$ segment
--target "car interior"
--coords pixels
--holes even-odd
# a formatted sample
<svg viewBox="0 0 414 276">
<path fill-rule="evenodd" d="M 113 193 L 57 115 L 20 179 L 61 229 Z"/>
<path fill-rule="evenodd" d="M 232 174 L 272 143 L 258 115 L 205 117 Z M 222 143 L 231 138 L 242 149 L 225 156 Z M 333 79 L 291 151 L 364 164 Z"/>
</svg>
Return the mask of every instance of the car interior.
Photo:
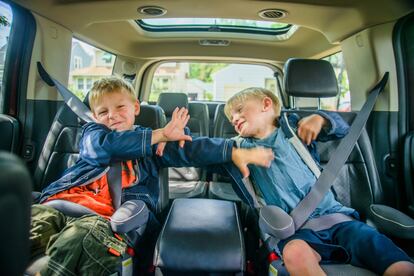
<svg viewBox="0 0 414 276">
<path fill-rule="evenodd" d="M 249 87 L 268 88 L 280 98 L 284 112 L 304 117 L 318 110 L 337 111 L 350 125 L 364 104 L 372 88 L 388 73 L 388 81 L 350 155 L 330 188 L 339 202 L 358 211 L 362 220 L 390 238 L 412 258 L 414 253 L 414 2 L 410 0 L 353 1 L 299 0 L 282 1 L 236 0 L 222 1 L 110 0 L 2 0 L 0 4 L 0 200 L 3 235 L 10 238 L 0 252 L 0 275 L 35 275 L 47 261 L 47 255 L 29 261 L 30 205 L 37 202 L 41 190 L 60 177 L 65 169 L 73 165 L 79 156 L 79 142 L 84 122 L 65 102 L 54 86 L 47 83 L 38 70 L 39 62 L 51 77 L 64 85 L 88 107 L 87 94 L 95 80 L 115 74 L 131 83 L 142 108 L 134 124 L 155 129 L 162 127 L 170 120 L 175 107 L 187 107 L 191 118 L 187 125 L 193 136 L 232 138 L 238 135 L 224 113 L 225 102 L 237 92 Z M 159 169 L 158 199 L 146 207 L 153 210 L 162 227 L 155 246 L 143 260 L 134 260 L 134 275 L 275 275 L 267 235 L 258 225 L 259 213 L 245 202 L 229 176 L 205 168 L 186 167 Z M 346 264 L 332 264 L 322 266 L 327 275 L 376 275 L 366 269 Z M 327 165 L 340 141 L 317 142 L 321 166 Z M 136 238 L 138 244 L 146 224 L 140 220 Z M 113 217 L 112 230 L 131 231 L 116 224 L 118 217 Z M 322 64 L 329 64 L 330 74 Z M 144 201 L 150 195 L 142 194 Z"/>
</svg>

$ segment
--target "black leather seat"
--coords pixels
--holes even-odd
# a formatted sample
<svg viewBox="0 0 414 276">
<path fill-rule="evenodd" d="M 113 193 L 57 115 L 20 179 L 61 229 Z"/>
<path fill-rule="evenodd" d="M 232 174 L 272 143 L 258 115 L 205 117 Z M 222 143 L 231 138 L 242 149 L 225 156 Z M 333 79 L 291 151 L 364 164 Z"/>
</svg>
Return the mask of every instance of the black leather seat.
<svg viewBox="0 0 414 276">
<path fill-rule="evenodd" d="M 187 95 L 183 93 L 161 93 L 158 100 L 158 104 L 164 111 L 168 121 L 170 120 L 173 112 L 176 107 L 185 107 L 189 109 L 190 119 L 187 125 L 193 136 L 208 136 L 209 132 L 209 119 L 207 106 L 203 103 L 191 102 L 193 103 L 188 103 Z M 171 168 L 168 170 L 169 174 L 169 195 L 170 199 L 181 198 L 187 198 L 204 197 L 207 191 L 206 173 L 204 169 L 189 167 L 183 168 Z"/>
<path fill-rule="evenodd" d="M 346 163 L 341 170 L 334 183 L 332 188 L 337 200 L 346 206 L 350 206 L 358 211 L 363 221 L 366 220 L 370 212 L 370 205 L 376 202 L 381 202 L 381 191 L 380 182 L 374 159 L 371 144 L 367 133 L 364 129 Z M 322 60 L 314 60 L 292 59 L 285 64 L 285 77 L 284 82 L 287 95 L 293 97 L 301 97 L 316 98 L 331 97 L 337 94 L 337 81 L 332 67 L 329 62 Z M 333 275 L 340 273 L 347 275 L 374 275 L 370 271 L 349 265 L 326 265 L 323 269 Z M 322 167 L 328 162 L 339 141 L 319 142 L 317 144 Z M 350 125 L 356 114 L 352 112 L 339 113 Z M 290 110 L 289 112 L 295 113 L 303 117 L 315 112 L 315 110 Z"/>
<path fill-rule="evenodd" d="M 35 184 L 36 190 L 41 190 L 50 183 L 58 179 L 62 174 L 65 169 L 73 165 L 77 159 L 79 154 L 79 142 L 82 128 L 82 124 L 78 118 L 67 105 L 63 105 L 59 110 L 56 116 L 49 132 L 38 161 L 38 165 L 35 171 Z M 140 114 L 136 119 L 135 123 L 145 127 L 159 128 L 165 125 L 165 118 L 162 109 L 158 107 L 149 105 L 142 105 Z M 156 207 L 157 212 L 161 212 L 168 203 L 168 191 L 166 191 L 167 184 L 167 169 L 162 169 L 159 171 L 160 175 L 159 196 Z"/>
<path fill-rule="evenodd" d="M 19 129 L 19 124 L 16 118 L 4 114 L 0 114 L 0 131 L 2 134 L 0 138 L 0 150 L 9 151 L 7 152 L 17 153 L 18 149 Z"/>
<path fill-rule="evenodd" d="M 241 202 L 241 200 L 238 196 L 234 191 L 232 187 L 231 180 L 227 177 L 217 174 L 213 174 L 212 180 L 209 185 L 208 197 L 214 199 L 219 199 L 232 201 L 237 202 Z M 230 122 L 225 115 L 224 110 L 225 104 L 219 104 L 216 109 L 214 120 L 214 132 L 213 137 L 231 138 L 238 135 L 235 130 L 233 126 Z"/>
<path fill-rule="evenodd" d="M 73 112 L 65 103 L 59 110 L 56 115 L 39 158 L 38 165 L 35 172 L 35 186 L 38 190 L 42 190 L 46 186 L 60 177 L 65 169 L 73 165 L 76 161 L 79 155 L 79 141 L 81 136 L 82 126 L 83 122 Z M 140 115 L 136 117 L 135 124 L 156 129 L 164 126 L 166 121 L 165 116 L 162 109 L 156 106 L 146 105 L 142 105 L 140 111 Z M 159 169 L 159 190 L 158 199 L 154 210 L 157 214 L 162 212 L 168 204 L 168 173 L 167 169 Z M 26 275 L 32 275 L 47 263 L 47 257 L 41 257 L 35 260 L 26 271 Z M 89 105 L 86 100 L 85 104 Z"/>
<path fill-rule="evenodd" d="M 30 254 L 29 234 L 30 224 L 31 191 L 32 185 L 32 181 L 29 173 L 22 161 L 16 156 L 7 152 L 0 151 L 0 216 L 2 220 L 2 227 L 0 227 L 0 234 L 2 238 L 2 245 L 0 249 L 0 275 L 22 275 L 28 263 Z"/>
</svg>

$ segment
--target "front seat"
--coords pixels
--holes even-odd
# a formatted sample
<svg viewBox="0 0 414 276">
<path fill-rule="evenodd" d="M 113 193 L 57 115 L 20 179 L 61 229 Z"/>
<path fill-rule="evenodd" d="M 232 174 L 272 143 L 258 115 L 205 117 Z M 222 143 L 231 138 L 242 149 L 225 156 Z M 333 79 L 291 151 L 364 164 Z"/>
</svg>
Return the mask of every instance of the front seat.
<svg viewBox="0 0 414 276">
<path fill-rule="evenodd" d="M 157 104 L 164 110 L 167 121 L 170 121 L 173 112 L 176 107 L 185 107 L 189 109 L 190 119 L 187 125 L 189 128 L 193 136 L 208 136 L 208 107 L 203 103 L 196 103 L 198 102 L 188 103 L 188 96 L 183 93 L 169 93 L 160 93 Z M 200 168 L 188 167 L 182 167 L 178 168 L 169 168 L 169 199 L 182 198 L 201 198 L 205 196 L 207 192 L 206 171 Z"/>
<path fill-rule="evenodd" d="M 32 181 L 29 173 L 22 161 L 16 156 L 8 152 L 0 151 L 0 217 L 2 221 L 2 227 L 0 227 L 0 235 L 2 238 L 2 245 L 0 248 L 0 274 L 13 276 L 16 275 L 22 275 L 28 263 L 30 250 L 29 239 L 31 200 L 31 195 Z"/>
<path fill-rule="evenodd" d="M 380 182 L 369 137 L 364 128 L 353 150 L 346 163 L 342 168 L 331 188 L 337 200 L 346 206 L 352 207 L 359 212 L 362 221 L 366 221 L 370 216 L 370 208 L 374 203 L 381 202 L 382 198 L 382 194 Z M 338 92 L 337 81 L 334 71 L 330 63 L 324 60 L 290 59 L 285 65 L 284 85 L 286 94 L 291 97 L 322 98 L 336 96 Z M 371 271 L 346 264 L 342 265 L 326 265 L 322 266 L 325 272 L 329 275 L 374 275 Z M 320 165 L 325 166 L 330 159 L 340 141 L 338 140 L 324 142 L 317 142 L 318 151 L 320 155 Z M 311 109 L 303 109 L 299 110 L 295 109 L 287 112 L 297 113 L 301 118 L 308 115 L 316 111 Z M 350 125 L 357 113 L 351 112 L 344 112 L 340 114 Z"/>
</svg>

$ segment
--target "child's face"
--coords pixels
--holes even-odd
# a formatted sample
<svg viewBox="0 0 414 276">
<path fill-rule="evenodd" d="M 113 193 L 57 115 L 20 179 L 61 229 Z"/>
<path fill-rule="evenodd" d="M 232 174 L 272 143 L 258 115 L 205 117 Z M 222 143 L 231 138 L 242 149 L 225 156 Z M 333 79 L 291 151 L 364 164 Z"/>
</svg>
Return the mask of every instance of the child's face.
<svg viewBox="0 0 414 276">
<path fill-rule="evenodd" d="M 101 99 L 97 103 L 94 109 L 94 116 L 97 122 L 103 124 L 112 130 L 121 131 L 129 130 L 133 127 L 135 120 L 135 116 L 139 115 L 140 108 L 138 100 L 133 101 L 127 93 L 128 92 L 120 90 L 122 91 L 117 91 L 103 95 Z"/>
<path fill-rule="evenodd" d="M 262 130 L 267 127 L 266 125 L 269 121 L 269 108 L 264 101 L 259 99 L 252 98 L 239 103 L 235 105 L 231 111 L 231 121 L 236 131 L 240 136 L 244 137 L 248 137 L 261 138 Z"/>
</svg>

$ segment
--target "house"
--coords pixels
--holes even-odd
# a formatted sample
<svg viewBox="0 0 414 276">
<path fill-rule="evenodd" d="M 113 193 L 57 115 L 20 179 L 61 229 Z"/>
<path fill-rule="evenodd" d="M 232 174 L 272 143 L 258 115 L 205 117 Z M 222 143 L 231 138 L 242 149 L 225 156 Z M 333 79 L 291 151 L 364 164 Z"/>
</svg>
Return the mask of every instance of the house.
<svg viewBox="0 0 414 276">
<path fill-rule="evenodd" d="M 212 76 L 214 85 L 213 92 L 213 99 L 221 101 L 225 101 L 237 92 L 249 87 L 264 87 L 272 91 L 275 91 L 275 78 L 273 75 L 273 71 L 269 68 L 262 66 L 238 64 L 232 64 L 216 72 Z"/>
<path fill-rule="evenodd" d="M 107 76 L 111 76 L 115 57 L 111 54 L 97 48 L 91 48 L 88 52 L 80 41 L 74 40 L 72 44 L 72 51 L 70 68 L 69 87 L 77 96 L 83 99 L 92 86 L 95 81 Z"/>
</svg>

